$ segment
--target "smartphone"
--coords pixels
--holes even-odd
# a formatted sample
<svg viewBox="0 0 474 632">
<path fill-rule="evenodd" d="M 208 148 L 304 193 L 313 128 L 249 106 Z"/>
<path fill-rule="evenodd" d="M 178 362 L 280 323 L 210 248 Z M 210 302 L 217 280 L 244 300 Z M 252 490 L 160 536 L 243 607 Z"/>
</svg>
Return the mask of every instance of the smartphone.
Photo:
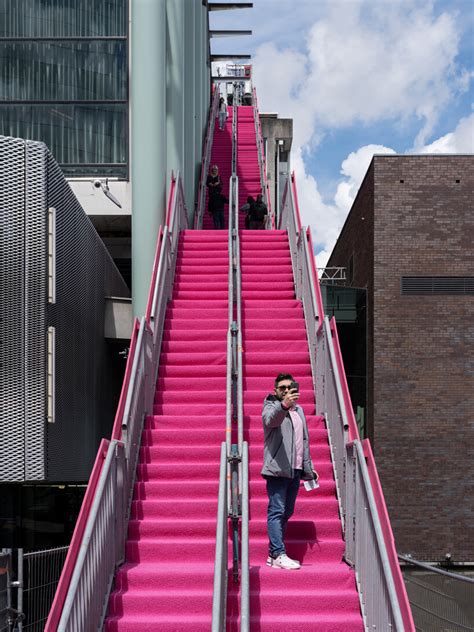
<svg viewBox="0 0 474 632">
<path fill-rule="evenodd" d="M 294 381 L 290 384 L 289 391 L 299 392 L 299 383 Z"/>
</svg>

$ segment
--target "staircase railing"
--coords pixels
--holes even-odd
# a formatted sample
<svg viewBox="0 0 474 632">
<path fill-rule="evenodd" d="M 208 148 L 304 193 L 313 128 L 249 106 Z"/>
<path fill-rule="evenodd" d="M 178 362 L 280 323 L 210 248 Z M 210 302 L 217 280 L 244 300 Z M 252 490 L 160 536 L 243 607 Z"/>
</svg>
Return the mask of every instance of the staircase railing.
<svg viewBox="0 0 474 632">
<path fill-rule="evenodd" d="M 315 392 L 316 413 L 324 416 L 329 435 L 336 487 L 346 544 L 345 559 L 354 567 L 366 629 L 393 630 L 399 632 L 411 632 L 415 630 L 406 592 L 398 561 L 389 520 L 369 441 L 360 442 L 346 380 L 334 317 L 331 321 L 325 318 L 310 233 L 302 228 L 299 213 L 295 179 L 293 174 L 284 191 L 279 227 L 288 231 L 297 297 L 303 302 Z"/>
<path fill-rule="evenodd" d="M 253 87 L 253 100 L 252 98 L 254 120 L 259 162 L 261 187 L 263 198 L 268 210 L 267 221 L 267 229 L 275 228 L 275 217 L 271 205 L 271 201 L 269 185 L 267 176 L 267 172 L 265 150 L 259 113 L 256 89 Z"/>
<path fill-rule="evenodd" d="M 209 171 L 211 156 L 215 126 L 215 120 L 217 115 L 220 93 L 216 88 L 211 105 L 203 150 L 200 177 L 198 187 L 198 195 L 196 209 L 194 216 L 194 229 L 201 229 L 203 221 L 206 195 L 206 185 L 207 175 Z"/>
<path fill-rule="evenodd" d="M 243 632 L 249 632 L 249 571 L 248 548 L 248 443 L 243 441 L 242 359 L 241 296 L 240 249 L 238 227 L 238 177 L 234 174 L 230 177 L 229 190 L 229 294 L 227 360 L 226 435 L 226 441 L 221 447 L 220 483 L 216 535 L 212 632 L 225 632 L 226 626 L 227 574 L 228 518 L 232 520 L 232 574 L 234 582 L 241 581 L 241 599 L 240 628 Z M 241 544 L 239 547 L 239 523 L 241 523 Z M 236 124 L 233 128 L 234 145 L 236 138 Z M 237 443 L 233 443 L 236 429 Z M 222 451 L 225 447 L 225 461 Z"/>
<path fill-rule="evenodd" d="M 147 316 L 134 323 L 122 390 L 110 442 L 103 440 L 94 465 L 66 560 L 45 629 L 46 632 L 66 632 L 70 630 L 96 630 L 101 628 L 106 615 L 108 600 L 117 566 L 123 562 L 127 529 L 143 424 L 146 415 L 152 411 L 165 309 L 171 294 L 179 234 L 187 225 L 187 215 L 179 172 L 176 177 L 172 177 L 166 227 L 159 234 L 147 308 Z"/>
</svg>

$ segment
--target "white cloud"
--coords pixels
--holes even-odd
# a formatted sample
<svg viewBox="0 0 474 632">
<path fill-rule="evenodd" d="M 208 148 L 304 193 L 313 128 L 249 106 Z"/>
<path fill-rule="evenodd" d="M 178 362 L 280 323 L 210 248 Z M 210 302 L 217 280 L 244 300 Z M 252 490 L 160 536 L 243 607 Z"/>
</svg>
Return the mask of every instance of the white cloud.
<svg viewBox="0 0 474 632">
<path fill-rule="evenodd" d="M 328 3 L 318 3 L 318 15 L 309 17 L 306 44 L 297 50 L 268 43 L 259 47 L 253 59 L 253 78 L 258 90 L 260 111 L 277 111 L 280 116 L 294 118 L 292 165 L 296 172 L 301 215 L 303 223 L 312 227 L 318 266 L 324 266 L 333 247 L 374 153 L 395 153 L 393 149 L 379 145 L 366 145 L 350 153 L 341 165 L 341 176 L 333 202 L 327 203 L 321 196 L 316 179 L 309 173 L 304 158 L 308 149 L 313 148 L 331 129 L 378 123 L 399 124 L 414 118 L 419 120 L 419 130 L 414 143 L 413 151 L 473 151 L 465 148 L 472 124 L 471 116 L 452 133 L 426 146 L 440 114 L 453 99 L 469 89 L 472 73 L 456 66 L 460 37 L 453 12 L 435 15 L 432 2 L 428 0 L 424 3 L 408 0 L 401 2 L 366 2 L 359 0 L 348 2 L 333 0 Z"/>
<path fill-rule="evenodd" d="M 430 144 L 420 148 L 420 153 L 456 153 L 460 154 L 467 153 L 474 153 L 474 113 L 469 116 L 461 119 L 454 131 L 445 135 L 434 141 Z"/>
<path fill-rule="evenodd" d="M 351 153 L 343 162 L 341 166 L 341 173 L 348 179 L 339 183 L 335 197 L 336 205 L 347 212 L 349 211 L 356 196 L 374 154 L 393 154 L 397 153 L 393 149 L 380 145 L 371 144 L 360 148 L 356 151 Z"/>
</svg>

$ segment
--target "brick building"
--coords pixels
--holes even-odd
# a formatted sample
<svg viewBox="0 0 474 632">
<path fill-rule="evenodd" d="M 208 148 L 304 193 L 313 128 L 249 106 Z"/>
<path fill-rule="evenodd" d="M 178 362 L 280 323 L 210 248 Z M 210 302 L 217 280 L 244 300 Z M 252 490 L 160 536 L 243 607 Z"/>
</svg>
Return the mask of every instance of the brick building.
<svg viewBox="0 0 474 632">
<path fill-rule="evenodd" d="M 412 554 L 415 558 L 434 561 L 451 554 L 453 562 L 474 562 L 474 155 L 431 155 L 411 156 L 379 155 L 373 159 L 327 265 L 346 267 L 349 286 L 367 288 L 367 430 L 373 446 L 399 552 Z"/>
</svg>

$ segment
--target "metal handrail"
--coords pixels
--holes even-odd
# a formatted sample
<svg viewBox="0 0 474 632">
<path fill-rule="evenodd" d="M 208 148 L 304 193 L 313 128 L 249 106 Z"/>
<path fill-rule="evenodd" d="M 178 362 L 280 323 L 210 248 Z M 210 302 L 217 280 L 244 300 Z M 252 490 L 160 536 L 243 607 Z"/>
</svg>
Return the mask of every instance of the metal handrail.
<svg viewBox="0 0 474 632">
<path fill-rule="evenodd" d="M 408 564 L 448 577 L 457 581 L 466 582 L 464 583 L 474 584 L 474 577 L 471 577 L 457 573 L 451 572 L 421 561 L 413 559 L 413 558 L 407 555 L 398 554 L 398 559 Z"/>
<path fill-rule="evenodd" d="M 123 496 L 117 486 L 123 484 L 125 477 L 125 463 L 124 446 L 119 442 L 111 440 L 108 449 L 86 525 L 80 549 L 58 626 L 57 632 L 92 629 L 89 624 L 89 620 L 102 622 L 105 617 L 109 592 L 113 581 L 116 561 L 115 556 L 121 534 L 117 537 L 116 528 L 123 514 Z M 101 546 L 105 532 L 113 546 Z M 87 609 L 83 608 L 83 599 L 87 594 L 88 600 Z M 82 599 L 75 598 L 78 594 L 83 595 Z M 94 590 L 89 590 L 89 586 L 94 586 Z"/>
<path fill-rule="evenodd" d="M 369 589 L 362 591 L 363 603 L 363 611 L 368 629 L 393 630 L 403 632 L 405 628 L 401 613 L 394 581 L 382 530 L 380 518 L 374 497 L 362 445 L 358 439 L 346 446 L 348 457 L 348 471 L 347 480 L 351 498 L 356 498 L 356 489 L 359 503 L 353 503 L 353 514 L 351 522 L 353 526 L 353 539 L 346 531 L 346 548 L 352 549 L 347 545 L 352 545 L 353 560 L 356 573 L 357 581 L 360 585 L 366 584 L 377 585 L 373 578 L 377 577 L 383 583 L 384 593 L 388 594 L 389 608 L 385 607 L 377 592 Z M 358 543 L 367 539 L 367 533 L 371 536 L 370 541 L 375 543 L 377 550 L 377 555 L 371 556 L 367 546 L 362 546 Z"/>
<path fill-rule="evenodd" d="M 256 138 L 260 173 L 260 180 L 263 197 L 267 207 L 268 212 L 266 229 L 270 229 L 275 228 L 275 217 L 271 205 L 270 190 L 267 175 L 266 160 L 260 119 L 258 107 L 258 102 L 256 90 L 257 89 L 253 88 L 253 100 L 252 98 L 254 121 Z"/>
<path fill-rule="evenodd" d="M 198 197 L 193 225 L 195 229 L 201 229 L 202 227 L 206 195 L 206 180 L 209 169 L 215 125 L 220 93 L 217 88 L 214 93 L 213 99 L 210 110 L 203 151 L 203 157 L 198 188 Z"/>
<path fill-rule="evenodd" d="M 228 466 L 226 442 L 221 442 L 220 459 L 218 503 L 216 533 L 215 569 L 214 576 L 212 611 L 212 632 L 223 632 L 226 627 L 227 574 L 227 552 L 228 526 L 228 497 L 227 474 Z"/>
<path fill-rule="evenodd" d="M 116 567 L 124 560 L 125 543 L 143 424 L 146 414 L 152 410 L 166 305 L 170 297 L 176 262 L 179 234 L 187 225 L 187 215 L 179 172 L 171 182 L 167 220 L 169 224 L 162 230 L 162 238 L 158 240 L 155 261 L 160 262 L 153 274 L 148 301 L 148 318 L 143 317 L 139 323 L 135 321 L 124 382 L 107 456 L 107 468 L 101 463 L 104 446 L 102 442 L 81 509 L 80 517 L 72 538 L 70 548 L 45 630 L 49 632 L 56 632 L 58 620 L 64 621 L 67 629 L 99 629 L 104 621 L 109 593 Z M 115 450 L 115 458 L 109 455 Z"/>
<path fill-rule="evenodd" d="M 235 333 L 233 319 L 234 289 L 233 254 L 233 216 L 234 198 L 233 177 L 231 176 L 229 183 L 229 216 L 228 239 L 228 318 L 227 341 L 226 396 L 225 441 L 221 445 L 220 469 L 217 516 L 216 547 L 214 570 L 214 584 L 212 614 L 212 632 L 224 632 L 226 625 L 227 574 L 227 557 L 228 517 L 231 513 L 232 494 L 229 458 L 231 454 L 233 413 L 233 373 L 234 337 Z"/>
<path fill-rule="evenodd" d="M 341 518 L 346 538 L 346 557 L 350 559 L 348 541 L 356 510 L 353 497 L 348 495 L 347 471 L 349 467 L 346 447 L 350 441 L 360 441 L 350 401 L 334 319 L 330 322 L 324 316 L 316 268 L 313 261 L 310 233 L 302 228 L 299 213 L 294 174 L 283 192 L 280 227 L 288 231 L 295 282 L 296 296 L 303 302 L 316 400 L 316 413 L 325 416 L 329 438 Z M 388 516 L 384 510 L 382 489 L 374 489 L 374 480 L 366 477 L 368 502 L 371 507 L 371 521 L 379 525 L 378 538 L 372 539 L 367 553 L 384 560 L 381 564 L 380 589 L 378 597 L 385 613 L 390 612 L 396 630 L 409 632 L 414 629 L 413 622 L 400 570 L 398 566 Z M 357 555 L 354 564 L 359 579 L 358 588 L 365 619 L 369 622 L 380 615 L 380 610 L 369 597 L 374 583 L 361 570 L 361 561 Z M 360 482 L 357 494 L 361 493 Z"/>
</svg>

